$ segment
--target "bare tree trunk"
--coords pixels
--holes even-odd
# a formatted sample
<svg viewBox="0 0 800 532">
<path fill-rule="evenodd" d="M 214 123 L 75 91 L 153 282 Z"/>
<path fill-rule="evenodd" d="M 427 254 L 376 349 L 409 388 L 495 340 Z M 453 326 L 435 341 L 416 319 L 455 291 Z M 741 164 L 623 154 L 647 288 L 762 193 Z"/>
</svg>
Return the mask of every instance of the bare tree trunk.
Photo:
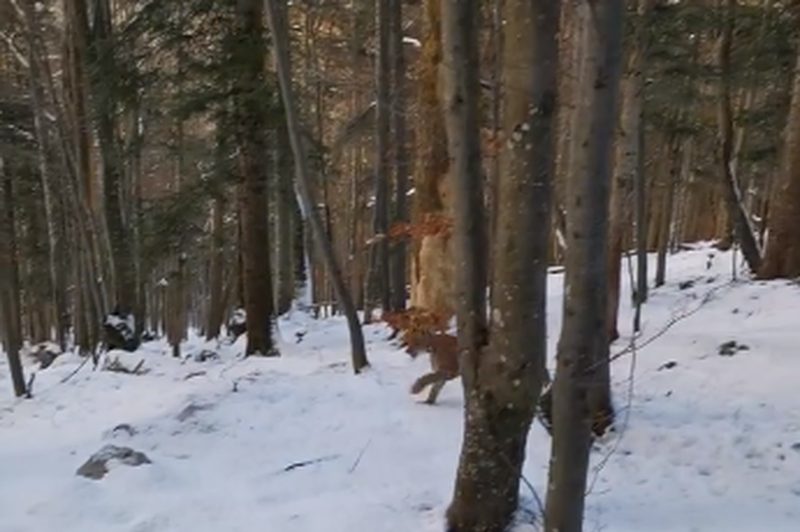
<svg viewBox="0 0 800 532">
<path fill-rule="evenodd" d="M 616 139 L 616 153 L 609 226 L 609 288 L 608 333 L 609 342 L 613 342 L 619 336 L 617 322 L 620 299 L 620 290 L 622 270 L 623 240 L 625 229 L 631 222 L 631 201 L 640 166 L 639 159 L 645 155 L 639 150 L 640 130 L 643 126 L 644 78 L 644 58 L 646 54 L 646 45 L 645 24 L 652 0 L 632 0 L 635 11 L 633 42 L 629 48 L 625 75 L 621 82 L 621 109 L 618 133 Z"/>
<path fill-rule="evenodd" d="M 404 49 L 403 14 L 402 0 L 390 0 L 391 10 L 391 44 L 393 91 L 391 101 L 392 111 L 391 115 L 393 135 L 395 186 L 394 209 L 394 223 L 408 223 L 407 195 L 410 160 L 408 150 L 406 117 L 407 109 L 407 94 L 406 65 Z M 406 243 L 402 240 L 393 243 L 391 271 L 391 311 L 400 311 L 405 309 L 407 300 L 407 262 Z"/>
<path fill-rule="evenodd" d="M 634 292 L 633 302 L 635 307 L 633 328 L 635 332 L 640 332 L 641 322 L 642 307 L 648 298 L 648 281 L 647 274 L 648 268 L 647 245 L 646 239 L 647 231 L 646 221 L 648 216 L 647 201 L 647 192 L 645 168 L 645 139 L 644 126 L 638 129 L 637 139 L 639 155 L 636 169 L 637 173 L 634 185 L 634 227 L 636 251 L 636 284 Z"/>
<path fill-rule="evenodd" d="M 186 256 L 181 254 L 178 258 L 176 270 L 170 276 L 170 281 L 167 290 L 168 311 L 167 326 L 167 331 L 168 341 L 171 347 L 173 357 L 178 358 L 181 356 L 181 343 L 185 340 L 187 327 L 185 298 L 186 294 L 186 273 L 185 268 Z"/>
<path fill-rule="evenodd" d="M 369 297 L 385 311 L 391 309 L 388 226 L 389 214 L 389 182 L 391 178 L 390 140 L 391 110 L 390 94 L 391 72 L 390 50 L 391 42 L 391 11 L 390 0 L 376 0 L 376 27 L 378 35 L 378 48 L 375 75 L 377 92 L 376 97 L 376 159 L 374 217 L 373 231 L 376 238 L 370 249 L 373 258 L 370 274 L 373 278 L 370 284 L 372 292 Z"/>
<path fill-rule="evenodd" d="M 455 282 L 452 237 L 448 230 L 438 230 L 436 221 L 444 227 L 453 214 L 452 176 L 447 150 L 447 133 L 444 123 L 441 99 L 442 81 L 446 72 L 442 62 L 441 19 L 441 0 L 424 0 L 424 36 L 418 76 L 417 127 L 415 136 L 418 162 L 415 166 L 414 184 L 415 188 L 412 225 L 431 228 L 424 235 L 413 243 L 411 263 L 411 306 L 447 316 L 452 316 L 454 309 Z"/>
<path fill-rule="evenodd" d="M 95 117 L 101 158 L 103 162 L 103 183 L 105 218 L 111 245 L 115 293 L 115 308 L 126 314 L 132 313 L 136 302 L 136 284 L 131 233 L 125 222 L 124 215 L 125 207 L 122 192 L 124 176 L 123 160 L 118 137 L 119 126 L 117 122 L 118 110 L 117 97 L 110 81 L 118 75 L 116 44 L 112 32 L 112 8 L 110 0 L 98 0 L 94 7 L 94 19 L 91 32 L 92 40 L 89 57 Z"/>
<path fill-rule="evenodd" d="M 206 339 L 211 340 L 219 337 L 224 317 L 225 308 L 223 298 L 223 294 L 225 255 L 225 242 L 224 223 L 225 201 L 221 191 L 213 201 L 212 212 L 212 236 L 210 258 L 209 301 L 206 328 Z"/>
<path fill-rule="evenodd" d="M 661 209 L 661 216 L 658 222 L 657 254 L 656 269 L 654 284 L 657 287 L 664 286 L 666 279 L 666 268 L 670 234 L 673 221 L 674 200 L 676 184 L 680 177 L 680 170 L 682 161 L 680 148 L 681 140 L 677 138 L 672 138 L 667 145 L 668 169 L 667 180 L 661 200 L 662 204 Z M 673 137 L 678 136 L 673 133 Z"/>
<path fill-rule="evenodd" d="M 0 156 L 0 314 L 5 350 L 9 366 L 14 392 L 17 397 L 23 396 L 27 391 L 20 354 L 23 343 L 20 313 L 20 289 L 14 208 L 12 180 L 5 167 L 4 159 Z"/>
<path fill-rule="evenodd" d="M 351 342 L 353 369 L 357 374 L 369 366 L 363 334 L 352 298 L 336 259 L 331 242 L 326 238 L 322 221 L 314 208 L 309 185 L 309 171 L 303 143 L 300 134 L 300 123 L 293 91 L 289 50 L 288 22 L 284 13 L 276 0 L 266 0 L 266 7 L 268 24 L 273 38 L 279 80 L 286 116 L 288 130 L 296 167 L 296 188 L 301 200 L 304 213 L 310 224 L 313 235 L 331 277 L 338 300 L 347 319 Z"/>
<path fill-rule="evenodd" d="M 786 278 L 795 278 L 800 276 L 800 240 L 797 232 L 800 225 L 800 47 L 798 45 L 789 117 L 785 127 L 783 160 L 780 174 L 776 181 L 771 194 L 766 248 L 763 261 L 757 275 L 763 279 Z"/>
<path fill-rule="evenodd" d="M 548 532 L 578 532 L 582 531 L 586 483 L 593 422 L 596 415 L 593 398 L 601 384 L 598 375 L 607 359 L 608 346 L 606 329 L 608 277 L 608 217 L 613 135 L 617 113 L 618 87 L 622 64 L 622 39 L 624 31 L 625 0 L 608 0 L 590 5 L 591 12 L 582 12 L 581 22 L 591 34 L 590 45 L 586 51 L 586 59 L 595 75 L 586 80 L 593 89 L 587 93 L 589 122 L 578 132 L 586 156 L 580 158 L 582 163 L 572 175 L 567 188 L 567 230 L 566 282 L 563 325 L 558 347 L 558 364 L 553 395 L 555 416 L 544 528 Z"/>
<path fill-rule="evenodd" d="M 293 179 L 294 163 L 291 156 L 291 148 L 286 127 L 285 120 L 280 124 L 276 125 L 278 186 L 276 194 L 277 214 L 278 253 L 277 268 L 278 277 L 277 290 L 277 304 L 276 309 L 278 314 L 283 314 L 289 310 L 295 297 L 297 289 L 297 282 L 294 264 L 296 251 L 293 245 L 297 199 L 293 189 Z"/>
<path fill-rule="evenodd" d="M 493 256 L 494 267 L 490 337 L 486 339 L 482 294 L 486 267 L 481 256 L 486 255 L 481 226 L 469 226 L 482 222 L 481 172 L 471 134 L 477 137 L 477 66 L 475 15 L 464 0 L 447 0 L 444 21 L 445 58 L 451 77 L 448 93 L 448 134 L 457 182 L 456 242 L 460 264 L 472 269 L 472 278 L 463 273 L 457 285 L 473 292 L 459 298 L 459 311 L 460 319 L 459 342 L 464 351 L 462 366 L 465 395 L 465 432 L 454 497 L 448 512 L 448 530 L 455 532 L 497 532 L 505 530 L 517 508 L 520 479 L 528 433 L 546 371 L 546 284 L 549 249 L 551 184 L 555 163 L 555 102 L 558 44 L 559 2 L 548 1 L 506 0 L 503 5 L 504 41 L 502 60 L 503 86 L 516 88 L 506 92 L 503 125 L 504 145 L 498 177 L 497 230 Z M 461 325 L 472 318 L 472 328 Z"/>
<path fill-rule="evenodd" d="M 502 93 L 501 80 L 502 73 L 503 33 L 503 23 L 502 15 L 504 7 L 503 0 L 496 0 L 489 3 L 490 14 L 489 19 L 489 41 L 491 60 L 491 68 L 490 123 L 492 138 L 496 141 L 500 136 L 501 126 L 500 122 L 501 118 Z M 493 239 L 497 231 L 497 221 L 499 213 L 499 183 L 501 168 L 500 153 L 487 154 L 490 158 L 490 164 L 488 168 L 489 196 L 490 201 L 488 209 L 489 252 L 490 258 L 493 254 L 494 244 Z M 488 267 L 488 284 L 491 291 L 493 284 L 494 264 L 491 260 Z"/>
<path fill-rule="evenodd" d="M 268 206 L 268 174 L 269 166 L 266 142 L 268 100 L 264 93 L 266 83 L 264 70 L 266 47 L 263 19 L 264 9 L 262 0 L 243 0 L 237 3 L 237 34 L 246 43 L 237 47 L 232 59 L 237 68 L 238 82 L 241 92 L 235 97 L 234 114 L 237 142 L 240 149 L 239 161 L 243 180 L 239 187 L 240 212 L 242 216 L 242 247 L 241 251 L 243 270 L 244 302 L 247 324 L 247 355 L 278 356 L 273 337 L 273 305 Z"/>
<path fill-rule="evenodd" d="M 46 57 L 39 56 L 36 52 L 41 51 L 38 28 L 38 23 L 33 4 L 25 1 L 24 8 L 27 29 L 29 78 L 34 110 L 34 122 L 37 140 L 40 179 L 42 188 L 48 247 L 47 251 L 49 280 L 49 298 L 55 305 L 57 342 L 62 350 L 66 350 L 66 326 L 64 319 L 66 312 L 66 304 L 62 271 L 59 266 L 65 259 L 62 249 L 61 240 L 57 235 L 56 216 L 53 194 L 56 173 L 51 170 L 50 151 L 51 145 L 49 131 L 45 124 L 46 120 L 44 85 L 40 61 L 47 61 Z M 42 339 L 50 339 L 49 327 L 42 326 Z"/>
<path fill-rule="evenodd" d="M 736 0 L 725 0 L 723 16 L 724 20 L 719 55 L 719 63 L 721 75 L 720 97 L 718 107 L 720 134 L 721 139 L 720 160 L 728 216 L 733 219 L 733 226 L 736 237 L 740 244 L 744 258 L 751 272 L 758 272 L 761 261 L 761 252 L 748 214 L 745 209 L 739 188 L 737 177 L 734 173 L 734 130 L 731 94 L 731 81 L 732 69 L 731 60 Z"/>
</svg>

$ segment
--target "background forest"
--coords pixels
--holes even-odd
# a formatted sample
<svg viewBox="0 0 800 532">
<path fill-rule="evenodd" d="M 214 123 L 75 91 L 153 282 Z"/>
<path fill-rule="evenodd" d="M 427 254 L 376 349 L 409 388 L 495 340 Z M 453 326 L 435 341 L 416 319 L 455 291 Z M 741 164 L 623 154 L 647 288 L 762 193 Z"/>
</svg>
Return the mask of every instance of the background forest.
<svg viewBox="0 0 800 532">
<path fill-rule="evenodd" d="M 800 4 L 782 0 L 377 0 L 373 2 L 305 0 L 0 0 L 0 334 L 14 395 L 33 399 L 35 376 L 67 353 L 96 368 L 136 374 L 150 362 L 124 364 L 124 356 L 166 344 L 175 360 L 197 359 L 196 339 L 213 346 L 203 358 L 230 347 L 246 357 L 286 358 L 315 326 L 347 329 L 350 371 L 360 374 L 375 364 L 375 331 L 415 356 L 429 355 L 433 369 L 415 383 L 434 385 L 427 401 L 434 404 L 446 381 L 463 380 L 464 431 L 455 485 L 445 518 L 450 532 L 500 532 L 520 518 L 530 484 L 523 473 L 530 428 L 537 415 L 552 443 L 546 488 L 533 512 L 547 532 L 582 531 L 592 450 L 626 426 L 632 396 L 620 399 L 611 362 L 637 351 L 637 341 L 657 317 L 671 271 L 686 272 L 684 254 L 702 269 L 749 282 L 800 278 Z M 699 280 L 677 277 L 676 290 L 692 290 Z M 297 312 L 318 323 L 293 329 Z"/>
</svg>

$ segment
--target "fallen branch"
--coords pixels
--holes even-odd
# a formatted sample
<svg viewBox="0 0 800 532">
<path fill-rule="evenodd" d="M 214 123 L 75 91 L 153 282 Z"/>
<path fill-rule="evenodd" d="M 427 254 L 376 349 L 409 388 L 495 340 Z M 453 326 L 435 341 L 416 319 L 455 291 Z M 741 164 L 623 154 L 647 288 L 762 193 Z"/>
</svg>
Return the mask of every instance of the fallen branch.
<svg viewBox="0 0 800 532">
<path fill-rule="evenodd" d="M 318 463 L 329 461 L 336 459 L 339 455 L 330 455 L 322 457 L 303 461 L 301 461 L 292 463 L 283 468 L 283 472 L 287 472 L 304 467 Z"/>
</svg>

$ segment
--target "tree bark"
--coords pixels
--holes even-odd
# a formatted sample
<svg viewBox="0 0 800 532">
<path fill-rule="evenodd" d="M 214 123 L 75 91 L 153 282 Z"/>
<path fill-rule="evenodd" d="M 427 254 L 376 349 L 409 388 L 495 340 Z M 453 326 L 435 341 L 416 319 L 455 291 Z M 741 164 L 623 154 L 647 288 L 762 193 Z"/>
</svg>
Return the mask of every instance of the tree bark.
<svg viewBox="0 0 800 532">
<path fill-rule="evenodd" d="M 2 319 L 0 323 L 3 330 L 4 348 L 8 362 L 15 396 L 20 397 L 26 394 L 27 389 L 20 354 L 23 343 L 22 333 L 19 273 L 15 223 L 12 178 L 7 172 L 3 158 L 0 156 L 0 315 Z"/>
<path fill-rule="evenodd" d="M 785 129 L 783 158 L 781 172 L 773 188 L 767 225 L 766 247 L 763 261 L 758 272 L 759 278 L 767 279 L 800 277 L 800 237 L 797 232 L 800 225 L 800 47 L 798 45 L 789 117 Z"/>
<path fill-rule="evenodd" d="M 393 89 L 391 101 L 394 156 L 395 189 L 394 202 L 394 223 L 408 223 L 407 195 L 410 161 L 407 143 L 407 94 L 406 65 L 404 49 L 403 14 L 403 0 L 390 0 L 391 10 L 391 55 L 393 60 L 392 71 Z M 407 301 L 407 260 L 406 243 L 402 240 L 393 243 L 391 270 L 391 311 L 400 311 L 405 309 Z"/>
<path fill-rule="evenodd" d="M 224 317 L 225 308 L 223 298 L 224 293 L 225 247 L 224 219 L 225 201 L 223 194 L 219 193 L 213 200 L 212 211 L 212 228 L 210 258 L 209 293 L 209 298 L 206 327 L 206 340 L 212 340 L 219 337 Z"/>
<path fill-rule="evenodd" d="M 619 337 L 617 320 L 620 301 L 620 292 L 622 271 L 623 239 L 626 228 L 631 222 L 631 201 L 640 166 L 639 159 L 645 155 L 639 150 L 640 130 L 643 126 L 644 72 L 643 72 L 646 47 L 645 22 L 653 0 L 632 0 L 631 4 L 635 7 L 633 42 L 628 50 L 626 71 L 621 83 L 621 110 L 618 131 L 616 137 L 616 152 L 612 190 L 609 226 L 609 285 L 608 338 L 611 343 Z"/>
<path fill-rule="evenodd" d="M 234 101 L 234 112 L 237 142 L 240 150 L 239 161 L 243 180 L 239 188 L 239 200 L 242 219 L 242 246 L 241 251 L 243 271 L 244 301 L 247 323 L 247 340 L 246 355 L 279 356 L 273 337 L 273 303 L 270 249 L 268 202 L 268 176 L 269 164 L 266 142 L 268 97 L 266 93 L 265 66 L 266 45 L 263 21 L 264 10 L 262 0 L 242 0 L 237 3 L 237 23 L 236 30 L 239 40 L 233 54 L 232 62 L 236 65 L 239 89 Z"/>
<path fill-rule="evenodd" d="M 378 303 L 385 312 L 391 308 L 388 226 L 389 216 L 389 184 L 391 177 L 391 152 L 390 148 L 391 120 L 391 105 L 390 99 L 391 67 L 390 55 L 391 37 L 391 11 L 390 0 L 376 0 L 376 23 L 378 46 L 375 74 L 376 86 L 376 156 L 375 191 L 373 229 L 376 239 L 371 247 L 372 262 L 370 270 L 371 302 Z"/>
<path fill-rule="evenodd" d="M 114 283 L 114 305 L 117 310 L 126 314 L 132 313 L 136 302 L 136 288 L 135 265 L 133 258 L 132 235 L 124 218 L 125 207 L 122 192 L 124 177 L 124 164 L 118 136 L 119 126 L 116 119 L 119 110 L 113 82 L 119 75 L 116 63 L 116 45 L 112 31 L 112 9 L 110 0 L 99 0 L 95 5 L 88 59 L 90 63 L 88 71 L 92 73 L 91 84 L 100 154 L 103 164 L 103 184 L 105 217 L 112 256 Z"/>
<path fill-rule="evenodd" d="M 458 279 L 458 286 L 470 291 L 459 298 L 459 341 L 462 352 L 462 374 L 466 400 L 464 438 L 453 501 L 448 511 L 448 530 L 455 532 L 498 532 L 506 529 L 518 506 L 519 484 L 528 434 L 545 374 L 546 346 L 546 284 L 549 249 L 551 184 L 555 163 L 555 100 L 558 46 L 559 2 L 547 1 L 505 0 L 503 10 L 505 23 L 502 63 L 503 86 L 516 89 L 506 91 L 503 124 L 504 144 L 498 178 L 497 229 L 493 257 L 494 266 L 490 340 L 486 346 L 483 300 L 486 266 L 480 257 L 486 254 L 482 233 L 483 209 L 480 163 L 474 155 L 479 149 L 471 144 L 478 135 L 473 106 L 477 107 L 477 54 L 474 6 L 463 0 L 446 2 L 444 32 L 447 71 L 451 73 L 448 89 L 448 133 L 456 185 L 457 213 L 455 234 L 458 264 L 469 269 Z"/>
<path fill-rule="evenodd" d="M 441 17 L 441 0 L 424 0 L 424 37 L 418 77 L 417 125 L 416 138 L 418 163 L 415 167 L 415 192 L 411 225 L 422 226 L 432 217 L 450 220 L 453 214 L 453 202 L 452 179 L 447 150 L 447 131 L 444 124 L 441 96 L 442 89 L 441 80 L 446 73 L 442 64 Z M 452 316 L 454 309 L 455 282 L 453 252 L 453 245 L 448 231 L 427 233 L 413 244 L 411 263 L 411 307 L 426 309 L 447 316 Z"/>
<path fill-rule="evenodd" d="M 353 370 L 358 374 L 369 366 L 363 334 L 352 298 L 336 259 L 333 247 L 326 235 L 322 221 L 314 207 L 309 185 L 310 177 L 305 154 L 305 148 L 300 135 L 301 128 L 293 90 L 289 49 L 288 23 L 283 9 L 276 0 L 266 0 L 266 7 L 268 24 L 273 37 L 279 81 L 286 115 L 287 126 L 296 166 L 296 189 L 300 198 L 304 214 L 309 222 L 313 236 L 333 283 L 337 298 L 347 319 L 351 342 Z"/>
<path fill-rule="evenodd" d="M 749 215 L 746 211 L 742 200 L 737 177 L 734 173 L 734 131 L 731 86 L 732 67 L 731 60 L 736 0 L 725 0 L 723 15 L 724 19 L 718 58 L 721 78 L 720 95 L 718 111 L 721 144 L 719 154 L 719 159 L 723 181 L 725 202 L 729 217 L 733 220 L 734 233 L 741 247 L 743 255 L 751 272 L 758 273 L 761 261 L 761 253 Z"/>
<path fill-rule="evenodd" d="M 289 310 L 296 293 L 297 282 L 294 267 L 296 250 L 293 245 L 293 231 L 295 224 L 295 213 L 297 209 L 297 199 L 293 190 L 292 177 L 294 166 L 291 156 L 291 148 L 285 123 L 278 125 L 276 133 L 277 143 L 277 161 L 278 183 L 276 198 L 277 210 L 277 229 L 278 251 L 277 270 L 278 276 L 276 306 L 278 314 L 283 314 Z M 302 261 L 302 253 L 300 259 Z"/>
<path fill-rule="evenodd" d="M 675 133 L 667 146 L 668 168 L 664 189 L 661 199 L 661 215 L 658 221 L 657 253 L 656 268 L 654 283 L 655 287 L 663 286 L 666 281 L 667 258 L 671 229 L 673 222 L 674 198 L 676 185 L 680 177 L 680 171 L 682 162 L 680 146 L 682 142 Z"/>
<path fill-rule="evenodd" d="M 586 80 L 592 88 L 588 93 L 588 123 L 578 132 L 585 155 L 567 183 L 567 232 L 566 281 L 563 324 L 557 352 L 557 376 L 554 383 L 553 405 L 555 417 L 544 528 L 548 532 L 578 532 L 582 531 L 586 482 L 593 421 L 593 398 L 599 385 L 598 374 L 608 350 L 606 324 L 608 301 L 608 217 L 612 146 L 622 62 L 622 38 L 624 31 L 625 0 L 609 0 L 583 7 L 581 23 L 591 34 L 585 58 L 595 75 Z"/>
</svg>

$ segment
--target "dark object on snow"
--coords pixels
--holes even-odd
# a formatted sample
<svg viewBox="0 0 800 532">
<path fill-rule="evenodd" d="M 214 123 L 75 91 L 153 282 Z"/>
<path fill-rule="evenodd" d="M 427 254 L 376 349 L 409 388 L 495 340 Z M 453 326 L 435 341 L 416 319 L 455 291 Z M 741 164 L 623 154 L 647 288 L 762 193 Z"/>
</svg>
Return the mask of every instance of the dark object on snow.
<svg viewBox="0 0 800 532">
<path fill-rule="evenodd" d="M 97 480 L 102 479 L 109 471 L 108 464 L 111 460 L 115 460 L 125 465 L 133 467 L 152 463 L 150 459 L 143 453 L 127 447 L 121 447 L 113 445 L 106 445 L 93 455 L 81 466 L 77 469 L 76 474 L 90 479 Z"/>
<path fill-rule="evenodd" d="M 149 342 L 157 340 L 158 337 L 156 333 L 152 331 L 144 331 L 141 335 L 141 342 Z"/>
<path fill-rule="evenodd" d="M 122 423 L 114 427 L 111 432 L 113 436 L 124 432 L 128 434 L 128 436 L 134 436 L 137 432 L 131 425 L 126 423 Z"/>
<path fill-rule="evenodd" d="M 734 356 L 737 352 L 749 350 L 749 346 L 741 344 L 734 340 L 730 340 L 720 345 L 718 349 L 718 354 L 722 356 Z"/>
<path fill-rule="evenodd" d="M 135 324 L 133 316 L 116 309 L 105 317 L 103 324 L 105 345 L 108 350 L 119 349 L 131 352 L 135 351 L 139 346 L 139 341 L 136 337 L 135 332 Z"/>
<path fill-rule="evenodd" d="M 676 367 L 678 365 L 676 361 L 667 361 L 658 368 L 658 371 L 672 369 Z"/>
<path fill-rule="evenodd" d="M 220 358 L 219 354 L 214 351 L 207 349 L 203 349 L 193 355 L 193 360 L 200 363 L 205 362 L 211 360 L 217 360 Z"/>
<path fill-rule="evenodd" d="M 231 316 L 226 323 L 226 328 L 229 336 L 230 336 L 235 340 L 247 331 L 247 326 L 246 313 L 244 309 L 239 308 L 239 309 L 234 310 Z"/>
<path fill-rule="evenodd" d="M 142 359 L 132 368 L 127 365 L 118 357 L 112 358 L 106 358 L 103 365 L 102 370 L 107 371 L 132 375 L 141 375 L 148 372 L 148 370 L 144 368 L 145 359 Z"/>
<path fill-rule="evenodd" d="M 283 472 L 289 472 L 296 469 L 319 463 L 334 460 L 339 457 L 336 455 L 331 455 L 329 456 L 324 456 L 319 458 L 295 462 L 284 467 Z"/>
<path fill-rule="evenodd" d="M 176 417 L 178 421 L 183 422 L 191 418 L 198 412 L 211 409 L 214 406 L 211 404 L 199 404 L 191 403 L 184 408 Z"/>
<path fill-rule="evenodd" d="M 38 361 L 40 365 L 39 369 L 43 370 L 49 367 L 54 362 L 56 358 L 62 354 L 60 348 L 55 344 L 48 342 L 42 342 L 33 347 L 31 355 L 34 359 Z"/>
<path fill-rule="evenodd" d="M 690 279 L 682 282 L 680 282 L 678 286 L 680 290 L 685 290 L 693 287 L 695 283 L 695 281 Z"/>
</svg>

